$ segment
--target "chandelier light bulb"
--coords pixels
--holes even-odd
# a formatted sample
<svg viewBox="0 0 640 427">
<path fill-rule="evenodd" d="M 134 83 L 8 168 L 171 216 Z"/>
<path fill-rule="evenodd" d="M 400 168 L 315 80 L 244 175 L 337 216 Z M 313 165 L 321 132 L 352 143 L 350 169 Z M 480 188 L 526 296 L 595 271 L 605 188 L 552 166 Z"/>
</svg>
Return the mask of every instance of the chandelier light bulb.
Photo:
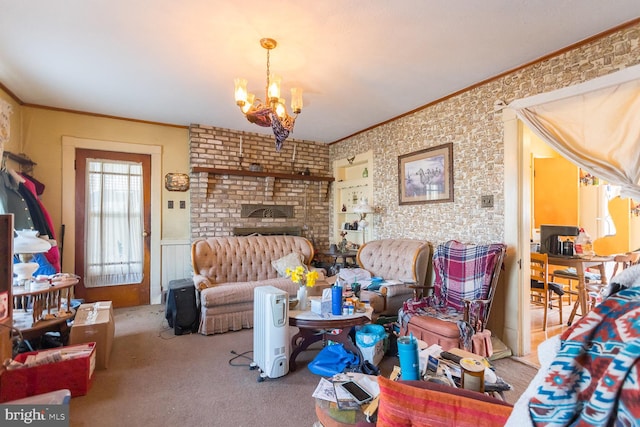
<svg viewBox="0 0 640 427">
<path fill-rule="evenodd" d="M 247 102 L 247 80 L 243 78 L 234 78 L 235 88 L 235 101 L 238 106 L 243 107 Z"/>
<path fill-rule="evenodd" d="M 301 111 L 303 106 L 302 93 L 303 92 L 301 88 L 292 88 L 291 91 L 291 108 L 293 113 L 298 115 Z"/>
<path fill-rule="evenodd" d="M 253 105 L 255 101 L 255 94 L 251 93 L 250 92 L 247 96 L 246 102 L 241 108 L 244 114 L 246 114 L 250 110 Z"/>
<path fill-rule="evenodd" d="M 280 76 L 272 74 L 269 78 L 268 95 L 269 99 L 272 100 L 276 100 L 280 98 L 280 92 L 281 80 L 282 80 Z"/>
</svg>

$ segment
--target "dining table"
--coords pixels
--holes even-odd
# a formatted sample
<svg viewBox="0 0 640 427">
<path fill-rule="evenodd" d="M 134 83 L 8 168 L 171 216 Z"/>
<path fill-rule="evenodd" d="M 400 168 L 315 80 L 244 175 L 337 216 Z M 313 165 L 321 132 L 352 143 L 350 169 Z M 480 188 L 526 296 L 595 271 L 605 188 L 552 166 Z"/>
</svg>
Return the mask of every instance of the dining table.
<svg viewBox="0 0 640 427">
<path fill-rule="evenodd" d="M 589 298 L 585 271 L 590 268 L 598 268 L 600 275 L 600 281 L 602 288 L 608 284 L 605 265 L 608 262 L 613 262 L 614 256 L 587 256 L 583 255 L 565 256 L 555 255 L 549 254 L 548 259 L 549 265 L 570 267 L 575 269 L 576 273 L 577 287 L 577 298 L 567 323 L 570 327 L 580 307 L 580 313 L 584 316 L 588 311 L 588 302 Z"/>
</svg>

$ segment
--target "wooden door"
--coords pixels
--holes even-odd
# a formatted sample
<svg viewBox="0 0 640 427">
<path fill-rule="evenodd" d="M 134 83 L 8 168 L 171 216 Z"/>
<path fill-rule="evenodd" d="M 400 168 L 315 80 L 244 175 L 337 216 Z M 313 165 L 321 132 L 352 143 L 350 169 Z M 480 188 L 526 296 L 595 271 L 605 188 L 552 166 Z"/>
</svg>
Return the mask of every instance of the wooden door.
<svg viewBox="0 0 640 427">
<path fill-rule="evenodd" d="M 99 150 L 76 149 L 76 191 L 75 234 L 76 238 L 75 247 L 75 273 L 81 277 L 80 281 L 76 288 L 76 296 L 88 302 L 112 300 L 114 308 L 150 304 L 150 227 L 151 223 L 150 204 L 150 183 L 151 155 L 103 151 Z M 142 165 L 142 200 L 143 211 L 142 216 L 143 230 L 139 237 L 143 253 L 142 260 L 142 280 L 131 283 L 91 287 L 85 286 L 84 278 L 86 269 L 86 235 L 85 230 L 87 218 L 86 199 L 86 190 L 87 186 L 86 177 L 87 159 L 94 159 L 130 163 L 138 163 Z"/>
<path fill-rule="evenodd" d="M 578 208 L 579 168 L 561 156 L 552 158 L 534 158 L 533 194 L 534 210 L 534 228 L 539 228 L 541 224 L 575 226 L 579 225 Z"/>
</svg>

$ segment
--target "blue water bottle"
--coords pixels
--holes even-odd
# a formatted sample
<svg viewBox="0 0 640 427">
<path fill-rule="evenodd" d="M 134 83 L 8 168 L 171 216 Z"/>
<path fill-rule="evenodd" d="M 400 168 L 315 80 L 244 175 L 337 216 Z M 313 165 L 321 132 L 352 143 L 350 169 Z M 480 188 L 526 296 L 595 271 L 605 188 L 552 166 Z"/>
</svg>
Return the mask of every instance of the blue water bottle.
<svg viewBox="0 0 640 427">
<path fill-rule="evenodd" d="M 401 373 L 401 380 L 420 380 L 419 363 L 419 352 L 416 338 L 412 334 L 409 336 L 402 336 L 397 339 L 398 355 L 400 363 Z"/>
<path fill-rule="evenodd" d="M 338 280 L 332 288 L 332 315 L 342 315 L 342 286 Z"/>
</svg>

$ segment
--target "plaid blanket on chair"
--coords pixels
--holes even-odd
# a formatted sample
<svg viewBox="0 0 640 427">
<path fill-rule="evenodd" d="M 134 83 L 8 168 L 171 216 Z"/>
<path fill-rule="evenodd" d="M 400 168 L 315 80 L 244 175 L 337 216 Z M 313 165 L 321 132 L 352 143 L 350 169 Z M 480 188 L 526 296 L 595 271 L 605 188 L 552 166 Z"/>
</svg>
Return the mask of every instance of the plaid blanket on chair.
<svg viewBox="0 0 640 427">
<path fill-rule="evenodd" d="M 535 426 L 627 426 L 638 425 L 640 415 L 640 283 L 636 283 L 633 287 L 619 291 L 606 299 L 561 335 L 561 349 L 551 365 L 545 381 L 529 404 L 531 418 Z"/>
<path fill-rule="evenodd" d="M 405 331 L 412 315 L 430 316 L 457 323 L 459 329 L 463 347 L 471 352 L 471 339 L 476 331 L 481 331 L 486 320 L 487 310 L 487 305 L 479 300 L 485 300 L 489 297 L 489 293 L 495 267 L 505 246 L 501 244 L 475 245 L 465 244 L 452 240 L 437 246 L 433 258 L 433 264 L 435 275 L 434 294 L 417 301 L 410 300 L 405 302 L 399 314 L 400 325 Z M 464 322 L 464 300 L 472 301 L 469 310 L 469 322 Z"/>
</svg>

